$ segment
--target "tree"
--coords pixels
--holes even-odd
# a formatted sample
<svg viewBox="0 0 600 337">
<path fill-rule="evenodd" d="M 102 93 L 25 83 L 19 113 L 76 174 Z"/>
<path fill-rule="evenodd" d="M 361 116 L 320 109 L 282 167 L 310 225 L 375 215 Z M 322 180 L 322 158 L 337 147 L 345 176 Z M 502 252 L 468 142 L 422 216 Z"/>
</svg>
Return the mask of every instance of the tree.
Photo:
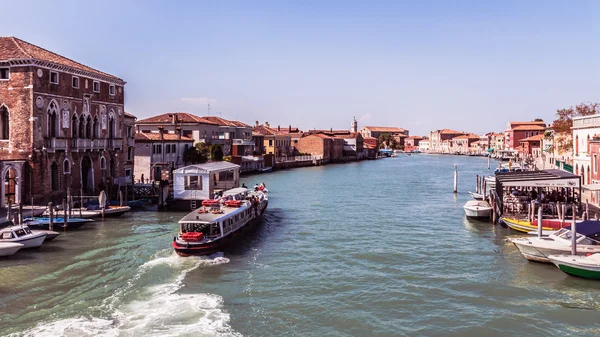
<svg viewBox="0 0 600 337">
<path fill-rule="evenodd" d="M 218 144 L 212 144 L 210 147 L 211 160 L 216 161 L 222 161 L 224 155 L 221 146 Z"/>
<path fill-rule="evenodd" d="M 204 163 L 207 161 L 207 157 L 206 157 L 200 152 L 199 152 L 197 147 L 190 147 L 185 151 L 183 155 L 183 159 L 186 164 L 195 164 Z"/>
<path fill-rule="evenodd" d="M 543 119 L 539 118 L 537 118 L 533 121 L 536 122 L 543 122 Z"/>
<path fill-rule="evenodd" d="M 555 137 L 553 147 L 557 149 L 559 152 L 572 150 L 573 142 L 572 137 L 566 136 L 571 134 L 571 129 L 573 125 L 573 117 L 582 116 L 586 116 L 600 113 L 600 103 L 587 102 L 564 109 L 557 110 L 557 119 L 553 121 L 552 127 L 557 137 Z"/>
</svg>

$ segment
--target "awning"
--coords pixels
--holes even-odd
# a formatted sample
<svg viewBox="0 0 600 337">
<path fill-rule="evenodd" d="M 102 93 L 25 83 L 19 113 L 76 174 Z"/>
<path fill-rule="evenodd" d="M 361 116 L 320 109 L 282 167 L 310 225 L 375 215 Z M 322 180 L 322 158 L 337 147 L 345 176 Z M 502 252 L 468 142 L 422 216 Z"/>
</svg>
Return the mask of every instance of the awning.
<svg viewBox="0 0 600 337">
<path fill-rule="evenodd" d="M 589 184 L 588 185 L 584 185 L 581 187 L 585 190 L 590 191 L 600 191 L 600 184 Z"/>
<path fill-rule="evenodd" d="M 550 169 L 551 170 L 501 173 L 496 174 L 496 179 L 503 187 L 562 187 L 579 188 L 581 185 L 581 177 L 565 171 L 560 170 Z"/>
</svg>

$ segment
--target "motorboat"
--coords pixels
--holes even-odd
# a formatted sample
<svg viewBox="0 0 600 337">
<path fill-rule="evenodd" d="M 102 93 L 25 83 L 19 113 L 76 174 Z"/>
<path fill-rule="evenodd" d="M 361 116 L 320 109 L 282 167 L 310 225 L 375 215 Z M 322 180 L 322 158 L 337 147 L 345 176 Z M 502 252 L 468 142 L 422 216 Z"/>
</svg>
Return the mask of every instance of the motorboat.
<svg viewBox="0 0 600 337">
<path fill-rule="evenodd" d="M 0 230 L 0 242 L 8 242 L 24 244 L 22 248 L 35 248 L 41 246 L 44 241 L 47 234 L 45 233 L 33 233 L 30 228 L 26 225 L 15 225 Z"/>
<path fill-rule="evenodd" d="M 55 231 L 39 229 L 32 229 L 30 230 L 34 233 L 46 233 L 46 237 L 44 241 L 45 242 L 51 241 L 61 234 L 60 233 Z"/>
<path fill-rule="evenodd" d="M 271 167 L 262 167 L 264 168 L 259 168 L 257 171 L 261 173 L 265 173 L 272 172 L 273 168 Z"/>
<path fill-rule="evenodd" d="M 486 201 L 474 200 L 470 200 L 463 206 L 466 216 L 474 218 L 480 218 L 489 217 L 493 208 Z"/>
<path fill-rule="evenodd" d="M 467 193 L 473 197 L 473 199 L 478 200 L 484 200 L 484 195 L 480 193 L 470 192 L 470 191 Z"/>
<path fill-rule="evenodd" d="M 102 209 L 94 205 L 84 208 L 72 208 L 70 214 L 73 216 L 83 219 L 89 219 L 98 218 L 102 217 Z M 131 210 L 131 206 L 109 206 L 104 209 L 104 217 L 117 217 L 122 215 L 126 213 Z M 64 211 L 59 210 L 55 211 L 55 215 L 64 215 Z M 48 211 L 43 215 L 49 216 Z"/>
<path fill-rule="evenodd" d="M 24 247 L 24 245 L 20 243 L 14 242 L 0 242 L 0 257 L 8 256 L 12 255 L 22 248 Z"/>
<path fill-rule="evenodd" d="M 244 237 L 243 233 L 253 228 L 261 221 L 262 217 L 268 206 L 268 193 L 266 189 L 250 191 L 246 188 L 241 187 L 225 191 L 222 197 L 217 200 L 204 200 L 201 207 L 188 214 L 179 221 L 180 229 L 178 235 L 173 238 L 172 247 L 179 256 L 206 255 L 221 251 L 230 244 Z"/>
<path fill-rule="evenodd" d="M 563 228 L 553 233 L 546 237 L 531 237 L 509 238 L 508 241 L 513 243 L 527 260 L 550 263 L 551 261 L 547 256 L 554 255 L 563 255 L 571 253 L 572 231 L 568 228 Z M 600 221 L 588 220 L 576 224 L 576 255 L 585 255 L 589 254 L 600 253 Z"/>
<path fill-rule="evenodd" d="M 548 259 L 562 271 L 570 275 L 593 279 L 600 279 L 600 253 L 596 253 L 588 256 L 570 255 L 549 255 Z"/>
<path fill-rule="evenodd" d="M 536 218 L 534 221 L 523 220 L 512 218 L 506 217 L 502 217 L 501 220 L 510 228 L 516 231 L 527 233 L 534 231 L 537 233 L 538 229 L 538 222 Z M 542 219 L 542 231 L 549 232 L 556 231 L 562 228 L 570 227 L 572 221 L 562 221 L 558 219 Z"/>
<path fill-rule="evenodd" d="M 63 230 L 72 230 L 77 229 L 90 222 L 92 222 L 95 220 L 83 218 L 68 218 L 66 226 L 63 217 L 54 217 L 53 220 L 53 228 L 59 228 Z M 50 217 L 37 217 L 35 218 L 25 218 L 23 221 L 29 226 L 34 229 L 45 230 L 50 229 Z"/>
</svg>

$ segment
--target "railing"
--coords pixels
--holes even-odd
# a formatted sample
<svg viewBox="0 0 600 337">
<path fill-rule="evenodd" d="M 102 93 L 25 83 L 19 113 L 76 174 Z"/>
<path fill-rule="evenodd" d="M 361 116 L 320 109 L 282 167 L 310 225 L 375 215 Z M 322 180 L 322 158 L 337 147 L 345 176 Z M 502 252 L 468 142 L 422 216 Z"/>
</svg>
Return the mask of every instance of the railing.
<svg viewBox="0 0 600 337">
<path fill-rule="evenodd" d="M 106 148 L 107 139 L 95 139 L 91 141 L 91 148 L 94 150 L 102 150 Z"/>
<path fill-rule="evenodd" d="M 573 166 L 570 164 L 565 163 L 567 162 L 559 161 L 558 160 L 554 162 L 557 168 L 568 172 L 573 173 Z"/>
<path fill-rule="evenodd" d="M 67 139 L 63 138 L 53 138 L 49 139 L 46 139 L 45 144 L 45 145 L 47 149 L 58 150 L 66 150 L 67 148 Z"/>
<path fill-rule="evenodd" d="M 277 163 L 291 162 L 302 161 L 311 161 L 314 159 L 322 159 L 322 157 L 318 157 L 310 155 L 306 155 L 302 156 L 297 156 L 281 157 L 277 157 L 276 160 Z"/>
<path fill-rule="evenodd" d="M 250 140 L 240 139 L 234 139 L 233 142 L 233 144 L 238 145 L 254 145 L 254 142 Z"/>
</svg>

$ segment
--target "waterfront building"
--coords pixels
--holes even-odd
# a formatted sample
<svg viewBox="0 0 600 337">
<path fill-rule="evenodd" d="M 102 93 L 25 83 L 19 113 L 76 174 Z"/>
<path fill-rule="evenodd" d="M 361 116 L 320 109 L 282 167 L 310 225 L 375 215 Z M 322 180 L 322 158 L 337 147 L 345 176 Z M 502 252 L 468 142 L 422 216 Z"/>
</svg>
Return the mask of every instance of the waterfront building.
<svg viewBox="0 0 600 337">
<path fill-rule="evenodd" d="M 520 140 L 519 156 L 523 158 L 528 157 L 537 158 L 541 157 L 541 147 L 542 139 L 544 138 L 544 134 L 541 134 L 533 136 Z"/>
<path fill-rule="evenodd" d="M 504 146 L 505 142 L 503 133 L 498 133 L 492 132 L 488 134 L 489 140 L 489 148 L 491 148 L 496 152 L 502 150 L 504 150 Z"/>
<path fill-rule="evenodd" d="M 504 141 L 505 141 L 504 148 L 506 150 L 518 150 L 520 140 L 533 136 L 538 135 L 541 133 L 543 134 L 546 128 L 546 125 L 544 121 L 535 121 L 531 122 L 509 122 L 506 129 L 504 133 L 505 136 Z"/>
<path fill-rule="evenodd" d="M 283 157 L 292 156 L 294 152 L 294 149 L 291 144 L 292 139 L 291 136 L 285 133 L 279 132 L 272 130 L 269 126 L 268 122 L 263 125 L 255 126 L 252 130 L 253 134 L 262 135 L 262 137 L 254 137 L 255 142 L 257 138 L 263 138 L 263 144 L 264 154 L 268 154 L 272 155 L 276 158 Z"/>
<path fill-rule="evenodd" d="M 419 143 L 426 137 L 418 136 L 408 136 L 404 141 L 404 151 L 412 151 L 419 150 Z"/>
<path fill-rule="evenodd" d="M 600 134 L 600 114 L 595 115 L 576 117 L 573 118 L 572 136 L 573 142 L 573 173 L 582 176 L 582 180 L 583 184 L 589 184 L 591 180 L 590 167 L 591 169 L 590 141 L 594 136 Z"/>
<path fill-rule="evenodd" d="M 0 156 L 2 179 L 0 198 L 0 206 L 4 206 L 8 199 L 15 203 L 25 202 L 44 203 L 49 201 L 62 202 L 68 190 L 96 196 L 102 188 L 110 190 L 115 180 L 125 179 L 125 167 L 131 169 L 132 164 L 125 160 L 133 141 L 127 131 L 124 110 L 125 80 L 82 64 L 14 37 L 0 37 Z"/>
<path fill-rule="evenodd" d="M 239 121 L 233 120 L 228 120 L 220 117 L 212 116 L 204 116 L 202 118 L 218 125 L 217 135 L 216 139 L 211 140 L 211 144 L 220 144 L 225 155 L 241 156 L 244 155 L 252 155 L 254 144 L 252 140 L 252 133 L 253 131 L 251 126 Z"/>
<path fill-rule="evenodd" d="M 135 167 L 134 176 L 136 181 L 145 180 L 142 182 L 159 181 L 163 179 L 163 171 L 170 172 L 187 164 L 184 160 L 184 154 L 187 149 L 193 147 L 195 141 L 191 137 L 183 136 L 181 130 L 176 134 L 163 130 L 163 132 L 155 133 L 135 133 Z"/>
<path fill-rule="evenodd" d="M 419 150 L 422 152 L 429 152 L 430 150 L 430 141 L 428 137 L 423 137 L 425 138 L 420 141 L 419 142 Z"/>
<path fill-rule="evenodd" d="M 450 153 L 450 140 L 455 137 L 466 134 L 464 132 L 447 129 L 436 130 L 431 132 L 429 137 L 430 141 L 430 152 L 439 153 Z"/>
<path fill-rule="evenodd" d="M 338 161 L 343 159 L 344 143 L 343 139 L 333 136 L 329 136 L 325 134 L 320 133 L 316 134 L 307 134 L 299 140 L 297 148 L 300 153 L 306 153 L 318 158 L 322 159 L 323 163 Z"/>
<path fill-rule="evenodd" d="M 343 146 L 343 158 L 346 160 L 356 160 L 361 159 L 365 157 L 364 148 L 364 141 L 362 135 L 358 132 L 353 132 L 345 134 L 339 134 L 335 137 L 342 139 L 344 143 Z"/>
<path fill-rule="evenodd" d="M 359 131 L 364 138 L 369 137 L 373 137 L 378 139 L 383 134 L 389 134 L 393 136 L 398 136 L 401 140 L 400 136 L 404 136 L 409 137 L 409 130 L 401 128 L 395 127 L 368 126 L 362 127 Z"/>
<path fill-rule="evenodd" d="M 450 153 L 466 154 L 470 153 L 471 144 L 475 142 L 479 141 L 480 136 L 473 134 L 465 134 L 452 138 L 451 142 L 451 146 Z"/>
<path fill-rule="evenodd" d="M 371 137 L 364 137 L 363 135 L 363 143 L 364 145 L 368 145 L 373 147 L 377 149 L 379 147 L 379 143 L 377 138 Z"/>
</svg>

